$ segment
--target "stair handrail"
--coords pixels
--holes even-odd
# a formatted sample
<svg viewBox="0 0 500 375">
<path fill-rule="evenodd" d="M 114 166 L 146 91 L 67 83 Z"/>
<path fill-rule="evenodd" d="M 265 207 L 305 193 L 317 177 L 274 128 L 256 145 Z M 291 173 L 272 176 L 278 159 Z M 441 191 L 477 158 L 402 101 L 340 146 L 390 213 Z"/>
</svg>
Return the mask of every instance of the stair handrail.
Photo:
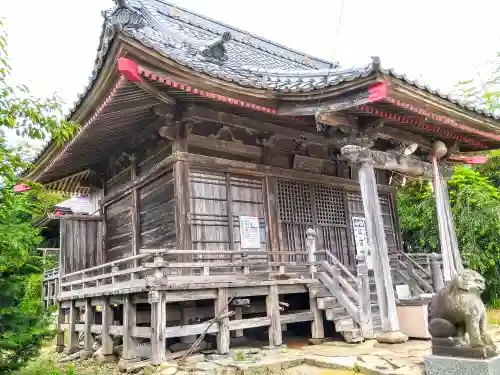
<svg viewBox="0 0 500 375">
<path fill-rule="evenodd" d="M 350 298 L 354 300 L 359 304 L 361 299 L 359 294 L 357 290 L 353 288 L 351 284 L 340 274 L 340 270 L 334 265 L 329 264 L 327 261 L 323 261 L 322 265 L 324 270 L 342 287 Z"/>
<path fill-rule="evenodd" d="M 373 323 L 371 310 L 370 285 L 366 260 L 366 256 L 360 256 L 356 258 L 358 275 L 354 276 L 352 272 L 339 261 L 339 259 L 328 250 L 316 251 L 316 246 L 315 231 L 309 228 L 306 233 L 307 237 L 307 245 L 309 253 L 309 259 L 311 274 L 315 274 L 317 278 L 321 281 L 330 292 L 359 326 L 362 338 L 369 339 L 374 338 L 373 331 Z M 315 254 L 326 253 L 326 259 L 319 262 L 315 262 Z M 316 264 L 320 266 L 320 272 L 318 272 L 314 266 Z M 353 285 L 347 279 L 353 280 Z"/>
<path fill-rule="evenodd" d="M 348 268 L 344 266 L 340 260 L 328 250 L 325 249 L 324 251 L 327 257 L 328 261 L 329 264 L 338 268 L 347 275 L 347 277 L 356 283 L 357 279 Z"/>
<path fill-rule="evenodd" d="M 396 260 L 397 264 L 401 267 L 406 270 L 410 279 L 407 281 L 411 284 L 413 280 L 417 283 L 413 287 L 414 291 L 418 293 L 422 291 L 429 293 L 434 293 L 434 287 L 428 283 L 416 272 L 415 267 L 424 272 L 425 275 L 432 279 L 432 276 L 417 263 L 409 257 L 404 253 L 397 253 L 401 256 L 407 260 L 407 264 L 398 258 Z M 401 269 L 397 270 L 401 273 Z M 412 285 L 409 285 L 411 289 Z"/>
<path fill-rule="evenodd" d="M 415 268 L 421 271 L 426 277 L 430 278 L 432 277 L 430 273 L 418 263 L 413 259 L 411 257 L 409 254 L 403 252 L 399 252 L 398 256 L 399 255 L 400 255 L 404 258 L 412 263 L 414 268 Z"/>
</svg>

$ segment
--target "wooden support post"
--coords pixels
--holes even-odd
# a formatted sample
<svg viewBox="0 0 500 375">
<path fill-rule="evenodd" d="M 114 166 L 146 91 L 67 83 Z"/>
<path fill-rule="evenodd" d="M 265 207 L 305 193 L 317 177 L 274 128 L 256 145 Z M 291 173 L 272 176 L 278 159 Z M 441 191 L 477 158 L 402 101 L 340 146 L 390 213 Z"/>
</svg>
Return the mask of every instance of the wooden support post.
<svg viewBox="0 0 500 375">
<path fill-rule="evenodd" d="M 357 262 L 357 288 L 360 298 L 359 310 L 360 316 L 360 325 L 362 337 L 366 339 L 374 339 L 371 305 L 370 290 L 370 281 L 368 271 L 368 267 L 365 254 L 358 254 L 356 258 Z"/>
<path fill-rule="evenodd" d="M 192 242 L 190 220 L 191 213 L 190 210 L 190 196 L 189 173 L 188 162 L 180 160 L 173 164 L 174 191 L 176 199 L 176 205 L 175 220 L 177 239 L 177 249 L 193 249 Z M 179 152 L 187 152 L 188 147 L 186 139 L 190 132 L 188 123 L 179 124 L 178 134 L 172 145 L 172 153 Z M 190 269 L 184 269 L 182 274 L 187 275 L 191 274 Z M 191 258 L 190 256 L 182 257 L 184 262 L 189 262 Z"/>
<path fill-rule="evenodd" d="M 196 317 L 196 305 L 194 301 L 189 301 L 185 302 L 181 308 L 181 321 L 182 325 L 189 326 L 187 325 L 193 324 L 193 321 Z M 181 343 L 190 344 L 194 343 L 198 337 L 195 335 L 190 335 L 188 336 L 184 336 L 180 338 Z"/>
<path fill-rule="evenodd" d="M 438 258 L 438 254 L 432 253 L 429 258 L 430 258 L 430 267 L 432 279 L 432 283 L 434 290 L 436 293 L 440 291 L 444 286 L 443 275 L 441 268 L 441 265 Z"/>
<path fill-rule="evenodd" d="M 267 316 L 271 319 L 271 324 L 269 328 L 269 346 L 273 347 L 282 345 L 282 336 L 279 303 L 278 286 L 275 284 L 269 286 L 269 293 L 266 298 Z"/>
<path fill-rule="evenodd" d="M 280 233 L 278 217 L 280 216 L 278 211 L 279 207 L 277 197 L 277 180 L 274 178 L 266 177 L 266 186 L 267 206 L 269 235 L 269 240 L 270 248 L 273 253 L 276 253 L 280 251 L 280 246 L 279 233 Z M 273 254 L 272 258 L 274 262 L 280 262 L 284 263 L 285 260 L 283 256 L 277 254 Z M 284 267 L 280 266 L 280 273 L 284 273 Z"/>
<path fill-rule="evenodd" d="M 101 313 L 102 311 L 102 328 L 101 332 L 102 348 L 102 354 L 105 356 L 112 355 L 114 350 L 114 343 L 112 338 L 109 332 L 110 326 L 113 325 L 113 307 L 110 303 L 109 297 L 105 296 L 103 298 L 103 303 Z"/>
<path fill-rule="evenodd" d="M 309 297 L 310 309 L 313 315 L 313 320 L 311 323 L 311 334 L 312 340 L 311 340 L 313 344 L 319 344 L 323 341 L 325 337 L 324 330 L 323 313 L 318 307 L 317 298 L 310 288 L 309 290 Z"/>
<path fill-rule="evenodd" d="M 434 142 L 431 155 L 432 167 L 433 171 L 434 189 L 438 222 L 440 243 L 442 255 L 444 280 L 449 281 L 458 272 L 463 271 L 463 266 L 461 261 L 454 227 L 451 212 L 447 187 L 439 168 L 438 163 L 438 159 L 446 154 L 446 146 L 441 142 Z"/>
<path fill-rule="evenodd" d="M 287 324 L 283 323 L 282 325 L 281 323 L 281 328 L 282 332 L 286 332 L 287 330 Z M 279 295 L 279 298 L 280 306 L 283 301 L 283 303 L 285 302 L 284 299 L 284 295 Z M 280 267 L 280 273 L 283 273 L 284 273 L 284 271 L 282 272 L 281 269 L 281 265 Z"/>
<path fill-rule="evenodd" d="M 135 186 L 134 186 L 131 193 L 132 199 L 131 213 L 132 235 L 132 255 L 138 255 L 140 247 L 140 222 L 139 213 L 140 211 L 139 206 L 140 200 L 139 193 L 139 189 Z M 132 182 L 136 180 L 138 173 L 137 158 L 135 154 L 130 157 L 131 167 L 131 180 Z M 134 267 L 138 266 L 137 258 L 134 262 Z M 135 273 L 131 273 L 131 279 L 135 279 Z"/>
<path fill-rule="evenodd" d="M 58 332 L 56 338 L 56 350 L 59 354 L 60 353 L 64 350 L 64 332 L 61 327 L 62 324 L 64 324 L 64 310 L 62 307 L 60 302 L 58 302 L 57 319 L 57 326 Z"/>
<path fill-rule="evenodd" d="M 235 320 L 239 320 L 243 319 L 242 312 L 242 307 L 240 306 L 234 306 L 234 318 Z M 241 328 L 241 330 L 235 330 L 234 332 L 234 336 L 237 337 L 242 337 L 244 336 L 244 332 Z"/>
<path fill-rule="evenodd" d="M 118 277 L 117 273 L 119 272 L 119 268 L 118 265 L 114 264 L 113 264 L 111 268 L 112 277 L 112 286 L 114 287 L 117 282 L 118 284 Z"/>
<path fill-rule="evenodd" d="M 417 289 L 418 291 L 418 286 L 416 281 L 414 277 L 413 276 L 414 268 L 413 264 L 410 259 L 407 259 L 406 267 L 407 267 L 406 271 L 408 275 L 408 284 L 410 295 L 410 296 L 414 296 L 416 292 L 418 294 Z"/>
<path fill-rule="evenodd" d="M 229 317 L 225 317 L 219 320 L 219 331 L 217 334 L 217 347 L 219 354 L 226 354 L 229 352 L 230 342 Z M 223 315 L 228 313 L 228 309 L 227 305 L 228 301 L 228 292 L 227 288 L 218 288 L 218 295 L 215 301 L 215 316 L 222 312 Z"/>
<path fill-rule="evenodd" d="M 78 310 L 79 310 L 75 305 L 76 300 L 71 300 L 69 310 L 69 321 L 68 340 L 69 338 L 68 345 L 68 354 L 71 354 L 79 350 L 79 345 L 78 334 L 75 329 L 77 321 L 79 317 Z"/>
<path fill-rule="evenodd" d="M 388 248 L 385 235 L 383 218 L 377 189 L 376 178 L 374 168 L 374 163 L 369 152 L 367 156 L 363 154 L 361 159 L 354 159 L 359 163 L 358 174 L 369 241 L 373 251 L 374 276 L 376 283 L 378 300 L 380 308 L 380 313 L 382 322 L 383 334 L 376 337 L 379 342 L 392 343 L 398 343 L 406 341 L 408 338 L 399 331 L 399 324 L 396 309 L 396 303 L 391 274 L 391 269 L 389 261 Z M 344 147 L 341 152 L 344 154 Z M 352 155 L 350 155 L 352 161 Z"/>
<path fill-rule="evenodd" d="M 452 215 L 449 195 L 447 182 L 441 174 L 442 184 L 441 184 L 443 195 L 443 203 L 447 230 L 449 234 L 451 252 L 455 267 L 457 272 L 462 272 L 464 269 L 461 258 L 459 250 L 457 238 Z"/>
<path fill-rule="evenodd" d="M 91 298 L 85 298 L 84 325 L 84 350 L 88 352 L 88 353 L 92 353 L 93 351 L 92 347 L 94 342 L 93 337 L 91 331 L 91 327 L 94 322 L 94 313 L 93 308 L 91 305 Z"/>
<path fill-rule="evenodd" d="M 136 305 L 132 303 L 132 296 L 128 294 L 124 296 L 123 313 L 123 359 L 127 360 L 136 359 L 137 357 L 137 351 L 136 353 L 137 344 L 135 339 L 132 335 L 133 330 L 136 326 L 136 318 L 137 316 Z"/>
<path fill-rule="evenodd" d="M 148 297 L 151 308 L 151 327 L 152 331 L 151 338 L 151 363 L 154 365 L 158 365 L 164 362 L 166 357 L 166 339 L 164 331 L 166 327 L 166 322 L 167 318 L 166 313 L 166 292 L 160 291 L 150 291 Z"/>
<path fill-rule="evenodd" d="M 315 262 L 316 258 L 315 254 L 316 250 L 316 233 L 314 229 L 310 228 L 306 230 L 306 240 L 308 252 L 308 257 L 309 269 L 310 277 L 313 279 L 316 272 Z"/>
</svg>

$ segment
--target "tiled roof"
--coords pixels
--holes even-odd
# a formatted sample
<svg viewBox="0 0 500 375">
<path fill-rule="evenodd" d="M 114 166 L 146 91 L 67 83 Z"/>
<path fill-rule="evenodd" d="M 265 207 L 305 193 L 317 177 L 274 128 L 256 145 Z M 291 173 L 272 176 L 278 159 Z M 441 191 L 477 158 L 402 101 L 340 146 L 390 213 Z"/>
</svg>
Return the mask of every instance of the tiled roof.
<svg viewBox="0 0 500 375">
<path fill-rule="evenodd" d="M 118 4 L 114 9 L 103 12 L 104 20 L 96 61 L 87 86 L 76 102 L 68 115 L 71 116 L 91 88 L 103 65 L 112 41 L 117 33 L 120 32 L 180 64 L 199 72 L 244 86 L 280 92 L 305 92 L 323 88 L 375 74 L 379 71 L 402 80 L 409 84 L 439 96 L 464 108 L 496 119 L 500 117 L 464 102 L 389 69 L 380 68 L 380 64 L 371 62 L 361 66 L 346 68 L 308 55 L 203 16 L 167 3 L 162 0 L 114 0 Z M 220 50 L 209 47 L 220 38 L 225 39 Z"/>
<path fill-rule="evenodd" d="M 218 78 L 245 86 L 282 92 L 302 92 L 320 89 L 367 76 L 380 71 L 433 94 L 469 110 L 498 119 L 499 116 L 428 86 L 403 74 L 399 74 L 392 69 L 380 68 L 380 64 L 371 62 L 357 67 L 346 68 L 307 55 L 199 15 L 187 10 L 178 8 L 160 0 L 129 0 L 128 5 L 142 14 L 145 22 L 139 27 L 124 28 L 123 33 L 182 65 Z M 214 59 L 203 55 L 200 51 L 208 43 L 220 37 L 224 32 L 230 32 L 231 39 L 224 43 L 225 50 L 224 59 Z"/>
</svg>

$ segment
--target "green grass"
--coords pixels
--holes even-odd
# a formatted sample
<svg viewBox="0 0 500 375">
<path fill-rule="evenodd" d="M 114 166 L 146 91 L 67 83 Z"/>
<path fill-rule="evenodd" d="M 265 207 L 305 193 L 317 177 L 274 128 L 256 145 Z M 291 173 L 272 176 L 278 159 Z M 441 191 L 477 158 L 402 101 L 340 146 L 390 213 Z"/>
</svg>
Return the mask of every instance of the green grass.
<svg viewBox="0 0 500 375">
<path fill-rule="evenodd" d="M 500 309 L 488 309 L 487 314 L 488 320 L 488 324 L 494 326 L 499 326 L 500 324 Z"/>
<path fill-rule="evenodd" d="M 59 359 L 65 355 L 55 353 L 53 347 L 47 347 L 42 350 L 40 356 L 30 362 L 22 369 L 14 373 L 14 375 L 118 375 L 119 372 L 115 364 L 98 365 L 95 361 L 91 359 L 83 361 L 78 360 L 68 363 L 59 363 Z"/>
</svg>

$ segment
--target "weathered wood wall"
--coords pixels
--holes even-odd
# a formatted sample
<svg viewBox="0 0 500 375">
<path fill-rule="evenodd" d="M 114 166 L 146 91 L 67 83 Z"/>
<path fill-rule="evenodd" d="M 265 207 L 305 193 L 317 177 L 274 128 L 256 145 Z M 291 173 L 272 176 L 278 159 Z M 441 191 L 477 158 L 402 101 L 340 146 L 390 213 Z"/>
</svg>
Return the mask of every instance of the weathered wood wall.
<svg viewBox="0 0 500 375">
<path fill-rule="evenodd" d="M 172 175 L 172 171 L 168 171 L 165 175 L 161 176 L 143 187 L 139 191 L 139 210 L 140 246 L 152 248 L 175 248 L 176 244 L 175 219 L 175 210 L 174 187 Z"/>
<path fill-rule="evenodd" d="M 190 172 L 190 191 L 191 201 L 190 205 L 191 217 L 191 236 L 194 249 L 205 250 L 241 250 L 240 223 L 240 216 L 251 216 L 259 218 L 260 230 L 260 250 L 266 251 L 268 242 L 267 235 L 268 231 L 264 201 L 263 179 L 218 172 L 210 172 L 193 169 Z M 261 257 L 252 255 L 252 259 L 266 259 L 264 255 Z M 204 259 L 201 255 L 196 259 Z M 211 258 L 204 255 L 206 259 Z"/>
<path fill-rule="evenodd" d="M 132 212 L 133 208 L 132 203 L 132 198 L 130 194 L 128 195 L 106 207 L 106 260 L 107 262 L 133 255 L 132 254 Z"/>
<path fill-rule="evenodd" d="M 106 203 L 104 210 L 106 219 L 106 261 L 108 262 L 137 254 L 141 247 L 172 248 L 176 247 L 174 186 L 171 167 L 157 169 L 157 165 L 168 157 L 172 153 L 169 143 L 161 142 L 154 147 L 148 148 L 137 154 L 130 156 L 128 162 L 122 162 L 122 168 L 115 168 L 115 173 L 106 182 L 106 198 L 123 191 L 118 198 Z M 130 185 L 142 179 L 144 179 L 140 185 Z"/>
<path fill-rule="evenodd" d="M 99 215 L 100 213 L 99 201 L 103 198 L 103 189 L 94 187 L 91 187 L 88 195 L 89 203 L 89 213 L 92 215 Z"/>
<path fill-rule="evenodd" d="M 102 264 L 105 262 L 105 256 L 101 240 L 97 240 L 102 238 L 103 224 L 99 218 L 90 216 L 79 218 L 75 217 L 61 219 L 60 226 L 61 224 L 61 260 L 60 267 L 64 274 L 70 273 Z"/>
<path fill-rule="evenodd" d="M 298 156 L 294 145 L 282 142 L 276 147 L 261 147 L 254 135 L 249 135 L 240 129 L 223 137 L 220 128 L 215 136 L 211 134 L 210 126 L 197 126 L 202 134 L 172 141 L 161 140 L 153 146 L 142 145 L 132 157 L 124 154 L 110 158 L 104 189 L 92 191 L 91 206 L 103 213 L 105 220 L 105 262 L 137 254 L 140 248 L 190 248 L 204 250 L 240 250 L 240 216 L 257 216 L 260 221 L 261 250 L 292 252 L 306 250 L 305 234 L 308 227 L 316 228 L 318 235 L 318 248 L 330 250 L 344 264 L 354 267 L 355 250 L 351 232 L 351 216 L 363 212 L 359 195 L 352 191 L 352 180 L 357 180 L 357 171 L 341 160 L 335 160 L 320 153 L 314 157 L 302 155 Z M 283 170 L 293 170 L 294 177 L 277 178 L 271 173 L 258 173 L 253 176 L 251 170 L 234 173 L 214 165 L 207 169 L 181 161 L 155 171 L 157 165 L 171 156 L 174 149 L 181 152 L 187 151 L 237 161 L 247 161 L 257 164 L 279 167 Z M 398 245 L 392 197 L 380 194 L 390 251 L 397 251 Z M 378 183 L 388 184 L 387 171 L 377 171 Z M 310 176 L 303 180 L 299 177 L 305 172 L 322 175 L 317 184 Z M 177 202 L 181 192 L 189 204 L 182 206 Z M 306 261 L 305 256 L 299 255 L 286 258 L 300 262 Z M 328 176 L 344 178 L 332 184 L 326 183 Z M 96 204 L 104 193 L 104 206 Z M 180 228 L 187 228 L 188 233 L 179 234 Z M 244 143 L 234 139 L 234 134 L 243 139 Z"/>
</svg>

